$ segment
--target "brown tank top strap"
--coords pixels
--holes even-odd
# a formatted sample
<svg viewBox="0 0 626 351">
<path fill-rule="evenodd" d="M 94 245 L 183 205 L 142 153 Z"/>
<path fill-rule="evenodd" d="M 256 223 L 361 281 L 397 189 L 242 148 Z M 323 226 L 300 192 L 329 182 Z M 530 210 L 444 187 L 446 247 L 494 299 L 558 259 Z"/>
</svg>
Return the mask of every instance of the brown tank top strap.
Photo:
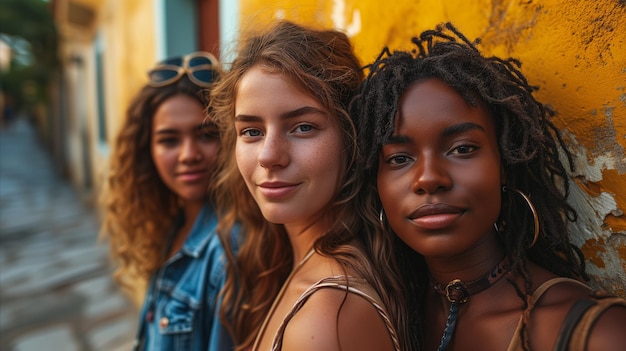
<svg viewBox="0 0 626 351">
<path fill-rule="evenodd" d="M 554 350 L 557 351 L 567 350 L 572 351 L 583 351 L 585 350 L 592 327 L 603 312 L 612 307 L 617 306 L 626 307 L 626 299 L 608 294 L 604 291 L 594 291 L 588 298 L 577 301 L 568 313 L 561 328 L 557 342 Z"/>
<path fill-rule="evenodd" d="M 533 304 L 537 302 L 544 294 L 548 290 L 553 286 L 560 283 L 571 283 L 583 286 L 589 288 L 589 286 L 584 283 L 574 279 L 562 277 L 553 278 L 545 282 L 538 287 L 533 294 L 532 298 Z"/>
<path fill-rule="evenodd" d="M 586 284 L 577 280 L 569 278 L 561 277 L 556 277 L 548 280 L 539 286 L 534 292 L 531 298 L 531 311 L 534 306 L 547 291 L 552 287 L 557 284 L 564 283 L 571 283 L 583 286 L 589 288 Z M 521 343 L 520 334 L 519 336 L 522 325 L 522 317 L 520 317 L 507 351 L 519 351 L 523 350 Z"/>
<path fill-rule="evenodd" d="M 374 290 L 365 280 L 353 277 L 339 276 L 322 279 L 307 289 L 298 299 L 281 324 L 275 335 L 272 347 L 272 351 L 281 351 L 283 338 L 286 327 L 289 322 L 308 300 L 313 294 L 321 289 L 328 288 L 340 289 L 357 295 L 363 298 L 373 305 L 384 323 L 394 346 L 394 351 L 400 351 L 399 342 L 397 334 L 390 318 L 386 311 L 383 307 L 379 297 Z"/>
</svg>

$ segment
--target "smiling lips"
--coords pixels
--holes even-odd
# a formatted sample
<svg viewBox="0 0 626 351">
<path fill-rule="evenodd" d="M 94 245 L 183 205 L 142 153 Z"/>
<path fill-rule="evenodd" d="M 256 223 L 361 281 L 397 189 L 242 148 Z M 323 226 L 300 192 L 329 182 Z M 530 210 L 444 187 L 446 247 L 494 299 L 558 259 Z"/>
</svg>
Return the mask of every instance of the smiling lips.
<svg viewBox="0 0 626 351">
<path fill-rule="evenodd" d="M 192 170 L 177 173 L 178 180 L 179 179 L 184 182 L 195 182 L 200 180 L 206 177 L 207 173 L 207 171 L 203 169 L 201 170 Z"/>
<path fill-rule="evenodd" d="M 289 195 L 297 189 L 298 184 L 282 182 L 264 182 L 258 185 L 260 190 L 261 194 L 267 198 L 272 199 L 277 199 L 285 197 Z"/>
<path fill-rule="evenodd" d="M 448 204 L 440 203 L 434 204 L 426 204 L 421 206 L 410 214 L 408 217 L 411 221 L 420 227 L 431 230 L 442 229 L 450 225 L 464 213 L 463 209 Z"/>
</svg>

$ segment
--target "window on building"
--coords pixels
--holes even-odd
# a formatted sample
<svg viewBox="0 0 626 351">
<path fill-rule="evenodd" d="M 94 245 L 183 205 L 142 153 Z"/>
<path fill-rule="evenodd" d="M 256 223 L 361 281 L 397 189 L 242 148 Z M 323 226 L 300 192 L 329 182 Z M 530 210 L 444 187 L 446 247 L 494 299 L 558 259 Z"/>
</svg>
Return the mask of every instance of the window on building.
<svg viewBox="0 0 626 351">
<path fill-rule="evenodd" d="M 198 44 L 197 27 L 197 11 L 196 0 L 162 0 L 164 7 L 165 41 L 165 57 L 179 56 L 184 55 L 197 50 Z"/>
<path fill-rule="evenodd" d="M 101 33 L 97 34 L 94 47 L 95 61 L 96 88 L 97 100 L 97 111 L 98 139 L 100 143 L 107 144 L 107 130 L 105 102 L 104 67 L 103 59 L 104 51 L 104 42 Z"/>
</svg>

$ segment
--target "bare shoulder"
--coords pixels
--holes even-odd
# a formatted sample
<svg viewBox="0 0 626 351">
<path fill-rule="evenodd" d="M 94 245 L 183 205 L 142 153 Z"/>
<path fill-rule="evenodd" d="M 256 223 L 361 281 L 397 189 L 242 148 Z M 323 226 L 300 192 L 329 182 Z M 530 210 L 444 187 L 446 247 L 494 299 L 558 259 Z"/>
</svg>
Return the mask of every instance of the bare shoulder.
<svg viewBox="0 0 626 351">
<path fill-rule="evenodd" d="M 571 282 L 564 282 L 552 286 L 541 298 L 535 306 L 529 320 L 528 326 L 531 345 L 537 347 L 540 345 L 555 345 L 559 336 L 564 321 L 569 311 L 578 300 L 589 298 L 590 289 L 582 285 Z"/>
<path fill-rule="evenodd" d="M 572 282 L 567 281 L 551 286 L 539 301 L 537 307 L 542 307 L 562 309 L 566 311 L 570 308 L 572 304 L 580 299 L 587 298 L 590 296 L 591 290 L 586 286 Z"/>
<path fill-rule="evenodd" d="M 283 340 L 282 351 L 311 351 L 315 350 L 342 351 L 360 350 L 367 351 L 393 351 L 391 339 L 383 321 L 372 304 L 364 298 L 358 295 L 334 288 L 324 288 L 315 292 L 287 325 Z"/>
</svg>

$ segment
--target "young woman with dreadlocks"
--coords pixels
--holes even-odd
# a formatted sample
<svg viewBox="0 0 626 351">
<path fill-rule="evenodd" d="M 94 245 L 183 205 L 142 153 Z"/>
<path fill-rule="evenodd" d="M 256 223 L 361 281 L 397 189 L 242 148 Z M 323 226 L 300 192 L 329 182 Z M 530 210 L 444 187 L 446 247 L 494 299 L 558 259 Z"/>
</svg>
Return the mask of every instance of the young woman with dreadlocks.
<svg viewBox="0 0 626 351">
<path fill-rule="evenodd" d="M 378 212 L 379 226 L 390 250 L 394 252 L 398 270 L 406 285 L 401 297 L 407 304 L 408 333 L 409 342 L 414 350 L 529 350 L 566 349 L 572 335 L 570 351 L 578 344 L 580 350 L 626 350 L 626 302 L 616 297 L 601 299 L 580 281 L 587 279 L 581 251 L 570 243 L 567 221 L 575 221 L 576 214 L 566 201 L 569 189 L 567 171 L 559 152 L 571 168 L 571 158 L 550 118 L 554 114 L 532 96 L 533 90 L 520 71 L 519 61 L 485 56 L 449 23 L 413 39 L 416 51 L 391 53 L 386 49 L 369 68 L 369 74 L 350 110 L 363 124 L 358 126 L 360 146 L 373 180 L 372 211 Z M 575 324 L 583 310 L 587 312 L 579 325 Z"/>
</svg>

